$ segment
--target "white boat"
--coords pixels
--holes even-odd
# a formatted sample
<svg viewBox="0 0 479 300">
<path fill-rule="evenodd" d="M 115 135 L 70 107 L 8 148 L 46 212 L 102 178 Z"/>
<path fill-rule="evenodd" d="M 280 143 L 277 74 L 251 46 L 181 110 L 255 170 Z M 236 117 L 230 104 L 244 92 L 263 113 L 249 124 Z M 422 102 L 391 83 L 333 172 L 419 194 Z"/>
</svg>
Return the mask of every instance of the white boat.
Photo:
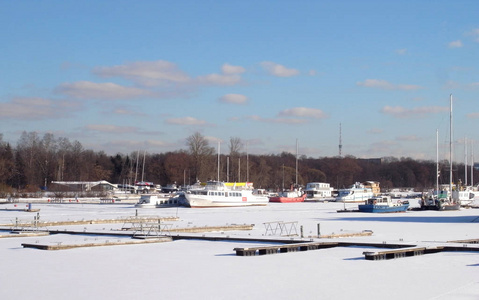
<svg viewBox="0 0 479 300">
<path fill-rule="evenodd" d="M 453 119 L 453 104 L 452 93 L 450 96 L 450 105 L 449 148 L 449 188 L 445 191 L 438 192 L 440 194 L 424 197 L 420 200 L 420 204 L 422 209 L 443 210 L 459 210 L 461 205 L 457 194 L 454 198 L 452 191 L 453 191 L 453 159 L 452 161 L 453 153 L 453 133 L 452 129 Z M 436 155 L 437 159 L 436 166 L 436 190 L 439 190 L 438 178 L 439 174 L 438 167 L 438 134 L 436 130 Z"/>
<path fill-rule="evenodd" d="M 307 183 L 305 190 L 304 190 L 306 194 L 306 198 L 305 201 L 327 201 L 332 198 L 332 192 L 333 188 L 331 188 L 329 183 L 315 182 L 310 182 L 312 183 Z"/>
<path fill-rule="evenodd" d="M 178 206 L 181 204 L 180 203 L 177 198 L 173 197 L 170 196 L 172 195 L 164 194 L 145 194 L 140 197 L 139 201 L 135 204 L 135 207 L 140 208 L 150 208 L 167 207 Z"/>
<path fill-rule="evenodd" d="M 387 195 L 377 196 L 369 199 L 363 204 L 358 206 L 359 212 L 378 213 L 387 213 L 400 212 L 404 212 L 408 209 L 409 205 L 409 201 L 404 201 L 398 200 L 395 202 L 393 202 L 391 196 Z"/>
<path fill-rule="evenodd" d="M 461 207 L 462 206 L 468 206 L 472 204 L 475 200 L 476 195 L 477 191 L 473 191 L 471 187 L 467 187 L 463 190 L 456 190 L 452 192 L 452 198 L 455 202 L 459 202 Z"/>
<path fill-rule="evenodd" d="M 374 196 L 372 189 L 364 186 L 364 185 L 358 182 L 357 182 L 350 187 L 346 189 L 339 189 L 338 191 L 338 195 L 335 199 L 335 201 L 340 202 L 363 202 Z"/>
<path fill-rule="evenodd" d="M 193 208 L 206 207 L 227 207 L 242 206 L 263 205 L 267 205 L 269 200 L 267 197 L 253 194 L 253 189 L 240 188 L 236 189 L 234 186 L 230 188 L 223 182 L 215 181 L 208 181 L 204 187 L 204 188 L 191 189 L 184 194 L 188 205 Z"/>
</svg>

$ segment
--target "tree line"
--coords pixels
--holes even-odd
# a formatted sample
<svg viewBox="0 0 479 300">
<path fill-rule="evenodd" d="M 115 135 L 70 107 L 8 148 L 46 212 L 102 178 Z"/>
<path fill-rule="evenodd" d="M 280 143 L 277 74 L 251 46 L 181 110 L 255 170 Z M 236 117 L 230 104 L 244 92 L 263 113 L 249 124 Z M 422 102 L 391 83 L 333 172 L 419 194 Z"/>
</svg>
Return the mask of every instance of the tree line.
<svg viewBox="0 0 479 300">
<path fill-rule="evenodd" d="M 360 159 L 352 156 L 311 158 L 303 155 L 298 157 L 291 153 L 284 152 L 277 154 L 253 155 L 245 152 L 245 143 L 239 138 L 231 136 L 226 153 L 218 156 L 216 147 L 211 146 L 206 138 L 197 131 L 186 139 L 187 149 L 161 153 L 147 153 L 143 151 L 137 151 L 127 154 L 108 155 L 103 151 L 86 150 L 79 141 L 71 141 L 67 138 L 56 138 L 50 132 L 41 136 L 35 132 L 23 132 L 15 146 L 2 140 L 4 135 L 0 134 L 0 193 L 7 194 L 15 191 L 36 192 L 45 189 L 54 190 L 53 181 L 94 181 L 105 180 L 113 183 L 132 184 L 136 181 L 147 181 L 162 185 L 173 183 L 180 185 L 191 185 L 197 181 L 216 180 L 235 182 L 253 181 L 255 187 L 276 190 L 288 188 L 293 184 L 305 185 L 309 182 L 327 182 L 336 188 L 346 187 L 356 182 L 379 181 L 383 190 L 404 187 L 414 188 L 419 191 L 434 187 L 436 183 L 436 161 L 388 157 L 377 159 Z M 447 161 L 440 161 L 440 184 L 449 183 L 449 165 Z M 465 165 L 457 164 L 454 171 L 454 182 L 465 182 Z M 470 177 L 479 178 L 476 169 Z"/>
</svg>

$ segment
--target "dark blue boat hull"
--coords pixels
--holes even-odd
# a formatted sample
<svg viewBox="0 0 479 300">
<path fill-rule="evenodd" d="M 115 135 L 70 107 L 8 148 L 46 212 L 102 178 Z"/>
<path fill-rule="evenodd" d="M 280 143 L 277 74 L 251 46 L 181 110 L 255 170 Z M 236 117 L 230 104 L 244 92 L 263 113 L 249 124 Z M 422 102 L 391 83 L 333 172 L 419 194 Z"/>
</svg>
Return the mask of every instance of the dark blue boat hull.
<svg viewBox="0 0 479 300">
<path fill-rule="evenodd" d="M 400 212 L 404 212 L 408 209 L 409 205 L 410 204 L 405 204 L 398 206 L 389 206 L 377 205 L 369 204 L 366 204 L 362 205 L 358 205 L 358 208 L 360 212 L 376 213 L 387 213 Z"/>
</svg>

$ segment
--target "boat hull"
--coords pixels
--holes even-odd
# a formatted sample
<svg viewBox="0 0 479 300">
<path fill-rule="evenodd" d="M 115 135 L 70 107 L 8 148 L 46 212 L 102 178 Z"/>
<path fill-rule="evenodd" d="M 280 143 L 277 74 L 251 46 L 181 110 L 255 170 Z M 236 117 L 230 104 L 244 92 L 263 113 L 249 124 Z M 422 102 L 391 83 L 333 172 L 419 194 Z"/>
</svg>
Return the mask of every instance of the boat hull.
<svg viewBox="0 0 479 300">
<path fill-rule="evenodd" d="M 374 213 L 387 213 L 404 212 L 408 209 L 409 205 L 409 204 L 398 205 L 392 206 L 379 205 L 369 204 L 366 204 L 362 205 L 358 205 L 358 208 L 360 212 Z"/>
<path fill-rule="evenodd" d="M 215 199 L 212 197 L 203 197 L 200 195 L 186 194 L 185 196 L 188 203 L 191 208 L 197 208 L 220 207 L 230 207 L 253 206 L 263 206 L 267 205 L 268 201 L 268 197 L 258 197 L 254 196 L 240 197 L 215 197 Z"/>
<path fill-rule="evenodd" d="M 306 195 L 305 194 L 300 197 L 279 197 L 281 196 L 275 197 L 271 197 L 269 198 L 269 202 L 286 203 L 304 202 L 306 197 Z"/>
</svg>

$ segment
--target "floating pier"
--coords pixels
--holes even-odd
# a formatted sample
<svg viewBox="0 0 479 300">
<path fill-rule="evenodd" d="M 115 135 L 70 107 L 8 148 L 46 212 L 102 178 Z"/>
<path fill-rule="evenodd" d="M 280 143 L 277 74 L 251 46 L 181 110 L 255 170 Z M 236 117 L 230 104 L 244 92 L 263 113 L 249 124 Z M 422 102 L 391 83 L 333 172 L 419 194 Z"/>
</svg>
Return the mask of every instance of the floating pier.
<svg viewBox="0 0 479 300">
<path fill-rule="evenodd" d="M 54 245 L 36 244 L 38 243 L 32 244 L 26 243 L 20 244 L 25 248 L 31 248 L 43 250 L 62 250 L 78 248 L 91 247 L 108 246 L 127 245 L 155 243 L 168 242 L 172 241 L 171 237 L 156 237 L 158 238 L 140 239 L 119 241 L 113 242 L 108 240 L 103 242 L 93 243 L 68 244 L 59 243 Z"/>
<path fill-rule="evenodd" d="M 453 246 L 439 246 L 419 247 L 416 245 L 396 244 L 378 243 L 365 243 L 343 242 L 303 242 L 305 243 L 286 244 L 267 246 L 263 246 L 244 248 L 233 248 L 237 256 L 250 256 L 271 254 L 317 250 L 336 247 L 363 246 L 364 247 L 391 248 L 391 250 L 381 251 L 376 252 L 372 251 L 367 251 L 363 252 L 366 260 L 383 260 L 401 258 L 436 253 L 446 251 L 468 251 L 479 252 L 479 247 L 471 247 L 466 244 Z"/>
<path fill-rule="evenodd" d="M 114 219 L 106 219 L 86 220 L 64 221 L 38 221 L 38 226 L 44 226 L 42 227 L 51 226 L 56 226 L 79 225 L 104 224 L 123 223 L 143 222 L 148 221 L 148 222 L 163 221 L 175 221 L 179 220 L 179 217 L 145 217 L 137 216 L 135 217 L 122 218 Z M 31 222 L 16 222 L 18 223 L 0 224 L 0 227 L 21 226 L 27 227 L 31 227 Z"/>
<path fill-rule="evenodd" d="M 236 256 L 250 256 L 271 254 L 304 251 L 321 249 L 328 248 L 337 247 L 339 243 L 331 242 L 308 242 L 306 243 L 285 244 L 281 245 L 265 246 L 245 248 L 235 248 L 232 250 L 236 251 Z"/>
<path fill-rule="evenodd" d="M 50 233 L 49 232 L 41 231 L 29 231 L 19 232 L 15 231 L 8 234 L 4 234 L 0 235 L 0 238 L 8 238 L 27 237 L 46 236 L 50 235 Z"/>
</svg>

